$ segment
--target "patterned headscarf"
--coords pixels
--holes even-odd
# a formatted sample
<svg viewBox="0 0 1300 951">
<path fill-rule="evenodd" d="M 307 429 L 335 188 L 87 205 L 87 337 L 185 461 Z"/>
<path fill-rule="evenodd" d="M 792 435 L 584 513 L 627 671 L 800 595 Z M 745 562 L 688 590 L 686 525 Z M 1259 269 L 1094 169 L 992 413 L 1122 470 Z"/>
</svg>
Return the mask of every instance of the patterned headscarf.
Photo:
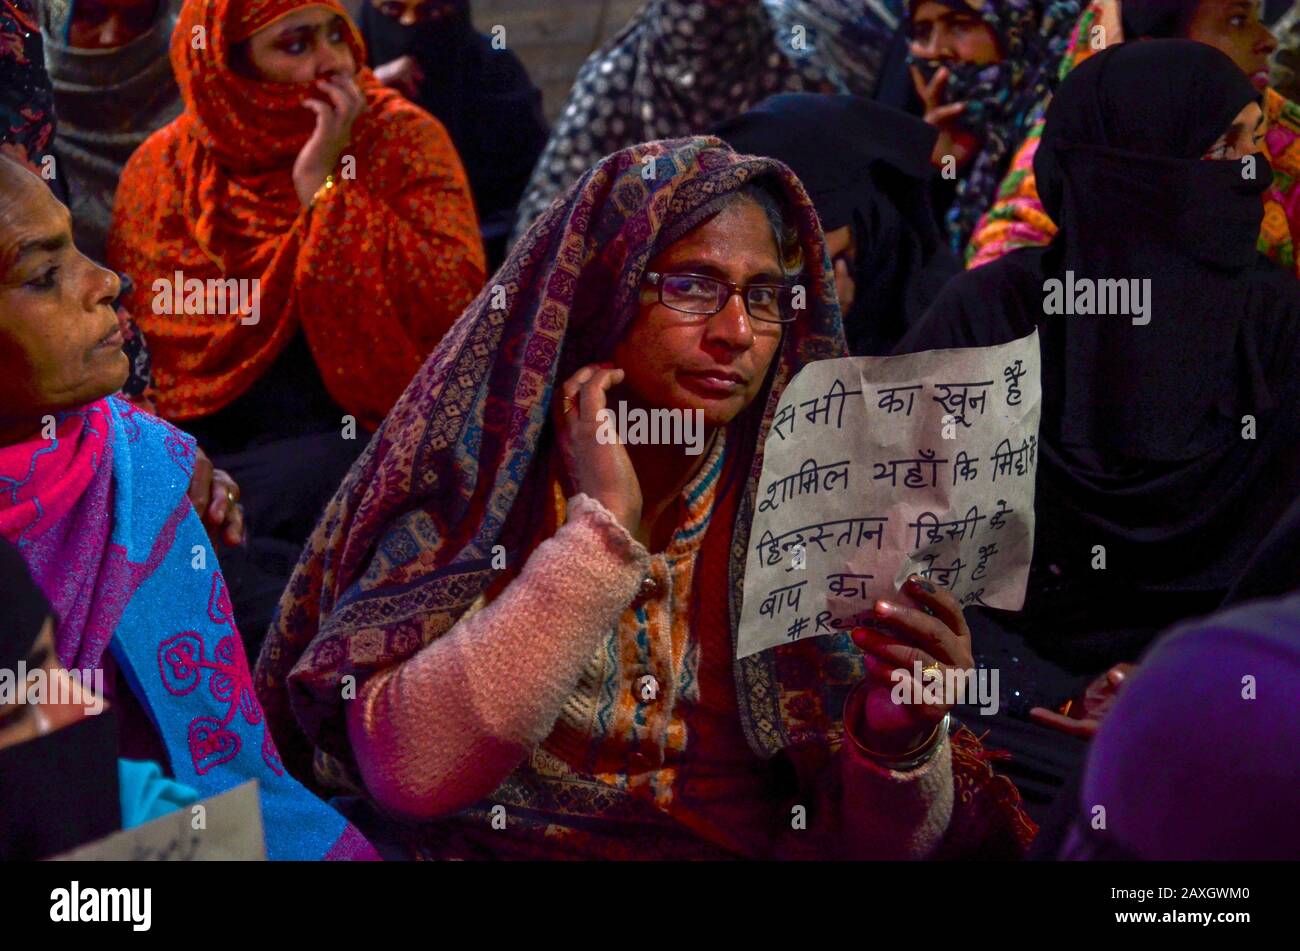
<svg viewBox="0 0 1300 951">
<path fill-rule="evenodd" d="M 813 61 L 830 79 L 837 90 L 866 98 L 874 93 L 885 53 L 891 37 L 899 27 L 904 0 L 763 0 L 763 4 L 774 25 L 779 48 L 792 59 Z"/>
<path fill-rule="evenodd" d="M 895 20 L 890 11 L 896 0 L 770 0 L 766 3 L 694 0 L 647 0 L 629 22 L 581 66 L 564 109 L 537 164 L 519 208 L 514 235 L 518 236 L 587 169 L 605 155 L 639 142 L 708 133 L 725 121 L 780 91 L 845 92 L 871 96 Z"/>
<path fill-rule="evenodd" d="M 1079 0 L 936 0 L 944 6 L 979 17 L 995 33 L 1002 56 L 1000 63 L 984 65 L 913 60 L 927 79 L 943 65 L 951 74 L 944 91 L 947 102 L 967 102 L 959 121 L 979 141 L 980 151 L 959 181 L 956 198 L 946 217 L 954 251 L 962 251 L 981 216 L 992 204 L 1011 157 L 1040 111 L 1058 79 L 1059 66 L 1082 8 Z M 921 0 L 908 0 L 909 19 Z"/>
<path fill-rule="evenodd" d="M 364 43 L 336 0 L 185 0 L 172 36 L 171 63 L 185 108 L 180 117 L 151 136 L 126 163 L 116 198 L 108 251 L 110 265 L 133 276 L 137 288 L 126 303 L 151 339 L 160 414 L 177 421 L 207 416 L 230 404 L 266 371 L 302 327 L 326 387 L 343 410 L 373 428 L 484 278 L 483 254 L 467 180 L 446 132 L 426 113 L 377 81 L 365 64 Z M 267 82 L 241 75 L 230 63 L 241 42 L 285 16 L 308 7 L 325 8 L 341 16 L 367 107 L 352 126 L 352 179 L 341 165 L 339 184 L 306 212 L 295 190 L 291 167 L 315 128 L 315 114 L 302 105 L 314 84 Z M 245 322 L 242 315 L 156 313 L 154 281 L 171 282 L 177 270 L 188 280 L 259 279 L 259 322 Z"/>
<path fill-rule="evenodd" d="M 171 0 L 159 0 L 150 28 L 127 44 L 109 49 L 75 47 L 67 41 L 75 4 L 44 0 L 41 7 L 41 26 L 45 44 L 45 55 L 59 120 L 56 141 L 61 175 L 67 180 L 77 248 L 96 260 L 103 260 L 116 188 L 125 162 L 152 132 L 173 120 L 183 108 L 167 54 L 179 4 Z"/>
<path fill-rule="evenodd" d="M 846 354 L 832 276 L 815 210 L 789 169 L 772 159 L 739 156 L 713 137 L 647 143 L 614 153 L 591 170 L 526 233 L 489 286 L 470 306 L 397 403 L 331 502 L 311 539 L 283 598 L 257 667 L 258 690 L 290 767 L 308 773 L 312 746 L 350 761 L 341 690 L 344 675 L 358 681 L 402 661 L 448 631 L 495 579 L 490 563 L 494 544 L 505 545 L 510 565 L 525 562 L 550 491 L 549 455 L 553 445 L 548 410 L 555 388 L 583 365 L 607 357 L 637 311 L 645 269 L 659 247 L 716 209 L 720 198 L 757 180 L 778 196 L 810 267 L 808 309 L 787 329 L 764 392 L 731 425 L 726 446 L 736 448 L 726 480 L 743 485 L 737 517 L 719 528 L 722 569 L 713 575 L 731 580 L 732 620 L 736 619 L 754 491 L 761 468 L 763 438 L 785 383 L 803 364 Z M 861 657 L 846 636 L 803 642 L 759 655 L 738 672 L 742 711 L 750 691 L 766 706 L 751 723 L 751 742 L 766 756 L 789 743 L 802 727 L 775 709 L 781 700 L 775 654 L 795 655 L 808 679 L 800 684 L 802 721 L 837 722 L 843 695 L 861 674 Z"/>
</svg>

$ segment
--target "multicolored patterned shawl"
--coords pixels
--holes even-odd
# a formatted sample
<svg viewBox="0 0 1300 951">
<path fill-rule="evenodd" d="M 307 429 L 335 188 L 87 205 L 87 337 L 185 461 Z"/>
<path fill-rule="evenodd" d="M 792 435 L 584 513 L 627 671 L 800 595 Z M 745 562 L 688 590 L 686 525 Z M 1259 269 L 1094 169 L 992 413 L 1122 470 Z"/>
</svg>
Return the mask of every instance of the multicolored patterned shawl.
<svg viewBox="0 0 1300 951">
<path fill-rule="evenodd" d="M 1059 66 L 1082 7 L 1078 0 L 941 0 L 942 5 L 980 17 L 996 37 L 1003 57 L 999 63 L 988 65 L 918 62 L 928 79 L 941 66 L 947 66 L 951 75 L 945 90 L 946 101 L 968 103 L 960 121 L 980 142 L 980 152 L 959 180 L 956 198 L 946 217 L 953 249 L 961 253 L 982 214 L 992 205 L 1012 154 L 1043 107 L 1058 80 Z M 917 6 L 920 0 L 908 0 L 908 20 Z"/>
<path fill-rule="evenodd" d="M 373 850 L 354 828 L 285 772 L 253 691 L 251 677 L 216 556 L 187 495 L 196 450 L 192 438 L 114 396 L 57 417 L 53 435 L 0 448 L 0 533 L 17 545 L 58 616 L 57 649 L 63 666 L 85 671 L 103 667 L 108 649 L 165 743 L 174 777 L 208 797 L 253 778 L 258 779 L 268 854 L 272 859 L 375 858 Z"/>
<path fill-rule="evenodd" d="M 787 331 L 766 388 L 726 435 L 743 489 L 737 516 L 714 520 L 725 534 L 720 550 L 731 563 L 713 574 L 731 581 L 730 621 L 734 638 L 754 491 L 761 468 L 763 438 L 786 381 L 807 362 L 847 354 L 824 243 L 813 206 L 795 176 L 778 161 L 737 155 L 713 137 L 651 142 L 619 151 L 598 163 L 524 235 L 491 284 L 474 301 L 406 390 L 327 508 L 291 580 L 256 668 L 257 690 L 287 764 L 299 777 L 310 776 L 313 747 L 329 756 L 355 781 L 345 723 L 343 688 L 402 661 L 448 630 L 500 575 L 491 568 L 493 545 L 505 545 L 509 565 L 524 563 L 549 502 L 550 404 L 553 389 L 581 366 L 607 356 L 636 312 L 644 271 L 665 228 L 681 234 L 692 221 L 703 220 L 719 197 L 760 179 L 779 195 L 810 268 L 808 310 Z M 737 681 L 747 733 L 756 752 L 767 758 L 808 732 L 804 722 L 837 723 L 844 691 L 862 675 L 861 653 L 845 637 L 821 638 L 758 655 L 737 666 Z M 780 668 L 787 657 L 805 671 L 813 654 L 840 658 L 838 683 L 803 681 L 783 695 Z"/>
</svg>

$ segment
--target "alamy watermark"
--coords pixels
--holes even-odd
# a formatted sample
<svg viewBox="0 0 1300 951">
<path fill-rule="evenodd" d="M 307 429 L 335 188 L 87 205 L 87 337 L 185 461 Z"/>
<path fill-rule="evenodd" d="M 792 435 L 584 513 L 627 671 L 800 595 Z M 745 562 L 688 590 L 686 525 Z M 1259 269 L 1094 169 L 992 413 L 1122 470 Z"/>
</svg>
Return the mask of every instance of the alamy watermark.
<svg viewBox="0 0 1300 951">
<path fill-rule="evenodd" d="M 104 709 L 104 675 L 102 669 L 74 670 L 36 668 L 29 671 L 25 661 L 19 661 L 15 669 L 0 668 L 0 705 L 19 704 L 50 704 L 83 706 L 88 714 L 97 715 Z"/>
<path fill-rule="evenodd" d="M 893 669 L 890 676 L 894 685 L 891 691 L 891 699 L 894 704 L 939 705 L 951 706 L 969 704 L 978 705 L 981 715 L 995 716 L 1000 706 L 999 691 L 999 671 L 995 668 L 962 669 L 954 667 L 924 669 L 920 661 L 915 661 L 912 672 L 902 668 Z"/>
<path fill-rule="evenodd" d="M 207 279 L 185 278 L 182 271 L 176 270 L 172 278 L 156 278 L 151 287 L 153 293 L 152 310 L 155 315 L 183 315 L 216 316 L 239 315 L 241 325 L 256 325 L 260 320 L 260 278 L 211 278 Z"/>
<path fill-rule="evenodd" d="M 98 888 L 81 886 L 79 881 L 73 880 L 68 888 L 57 888 L 51 891 L 50 921 L 57 923 L 97 923 L 116 922 L 129 923 L 136 932 L 148 931 L 151 927 L 152 888 L 146 887 Z"/>
<path fill-rule="evenodd" d="M 684 410 L 679 408 L 646 410 L 641 408 L 628 408 L 626 401 L 620 401 L 617 410 L 603 409 L 596 412 L 598 426 L 596 437 L 599 444 L 644 445 L 683 445 L 687 455 L 701 455 L 704 445 L 704 417 L 702 409 Z"/>
<path fill-rule="evenodd" d="M 1151 318 L 1151 279 L 1106 279 L 1076 278 L 1072 270 L 1066 270 L 1064 280 L 1052 278 L 1045 281 L 1043 287 L 1044 293 L 1043 314 L 1048 315 L 1081 316 L 1097 316 L 1116 315 L 1131 316 L 1133 325 L 1147 325 Z"/>
</svg>

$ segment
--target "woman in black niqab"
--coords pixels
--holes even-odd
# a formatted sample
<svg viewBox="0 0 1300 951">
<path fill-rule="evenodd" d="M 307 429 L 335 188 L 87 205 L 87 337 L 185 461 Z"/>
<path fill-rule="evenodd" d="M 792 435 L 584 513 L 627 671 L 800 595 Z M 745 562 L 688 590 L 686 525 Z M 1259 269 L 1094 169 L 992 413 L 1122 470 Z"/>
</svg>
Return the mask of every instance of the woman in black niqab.
<svg viewBox="0 0 1300 951">
<path fill-rule="evenodd" d="M 516 55 L 507 48 L 495 48 L 491 38 L 474 30 L 468 0 L 438 0 L 439 15 L 408 26 L 376 8 L 375 0 L 361 0 L 360 25 L 372 69 L 408 55 L 417 62 L 421 77 L 414 101 L 446 126 L 468 175 L 491 271 L 501 262 L 516 207 L 550 132 L 541 107 L 541 95 Z"/>
<path fill-rule="evenodd" d="M 1293 277 L 1269 265 L 1254 250 L 1271 170 L 1261 153 L 1233 161 L 1202 158 L 1257 93 L 1229 58 L 1211 47 L 1185 40 L 1152 40 L 1121 45 L 1091 57 L 1068 76 L 1051 104 L 1035 167 L 1041 198 L 1061 230 L 1048 248 L 1025 249 L 954 279 L 898 351 L 995 344 L 1039 330 L 1043 365 L 1043 405 L 1035 561 L 1024 618 L 1047 650 L 1063 646 L 1066 632 L 1094 635 L 1128 622 L 1143 632 L 1213 608 L 1238 577 L 1269 527 L 1300 492 L 1300 291 Z M 1117 279 L 1145 294 L 1144 314 L 1044 314 L 1049 289 Z M 1089 640 L 1095 670 L 1132 657 L 1145 641 L 1101 636 Z"/>
<path fill-rule="evenodd" d="M 790 167 L 805 186 L 827 235 L 847 226 L 851 231 L 852 260 L 847 262 L 854 287 L 852 301 L 843 316 L 847 341 L 853 354 L 887 355 L 911 325 L 917 322 L 948 279 L 961 269 L 940 233 L 930 202 L 931 153 L 937 133 L 933 127 L 906 113 L 855 96 L 783 92 L 722 125 L 716 134 L 740 153 L 776 158 Z"/>
</svg>

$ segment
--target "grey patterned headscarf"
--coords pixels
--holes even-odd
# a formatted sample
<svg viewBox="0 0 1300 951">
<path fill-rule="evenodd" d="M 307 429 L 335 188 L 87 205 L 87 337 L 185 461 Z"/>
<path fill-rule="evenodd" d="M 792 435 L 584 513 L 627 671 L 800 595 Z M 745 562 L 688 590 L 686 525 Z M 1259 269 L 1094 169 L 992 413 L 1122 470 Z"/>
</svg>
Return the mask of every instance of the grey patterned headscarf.
<svg viewBox="0 0 1300 951">
<path fill-rule="evenodd" d="M 698 0 L 647 0 L 630 22 L 582 65 L 564 109 L 539 160 L 520 206 L 513 237 L 515 241 L 552 201 L 603 156 L 640 142 L 706 133 L 778 91 L 849 92 L 869 96 L 898 18 L 899 0 L 750 0 L 719 5 Z"/>
<path fill-rule="evenodd" d="M 108 50 L 76 49 L 67 44 L 68 25 L 75 0 L 43 0 L 40 10 L 47 68 L 54 90 L 54 101 L 58 124 L 55 145 L 58 172 L 68 190 L 78 249 L 103 262 L 114 194 L 124 163 L 145 138 L 180 114 L 182 106 L 167 52 L 176 19 L 176 0 L 160 0 L 157 18 L 149 31 L 123 46 Z"/>
</svg>

